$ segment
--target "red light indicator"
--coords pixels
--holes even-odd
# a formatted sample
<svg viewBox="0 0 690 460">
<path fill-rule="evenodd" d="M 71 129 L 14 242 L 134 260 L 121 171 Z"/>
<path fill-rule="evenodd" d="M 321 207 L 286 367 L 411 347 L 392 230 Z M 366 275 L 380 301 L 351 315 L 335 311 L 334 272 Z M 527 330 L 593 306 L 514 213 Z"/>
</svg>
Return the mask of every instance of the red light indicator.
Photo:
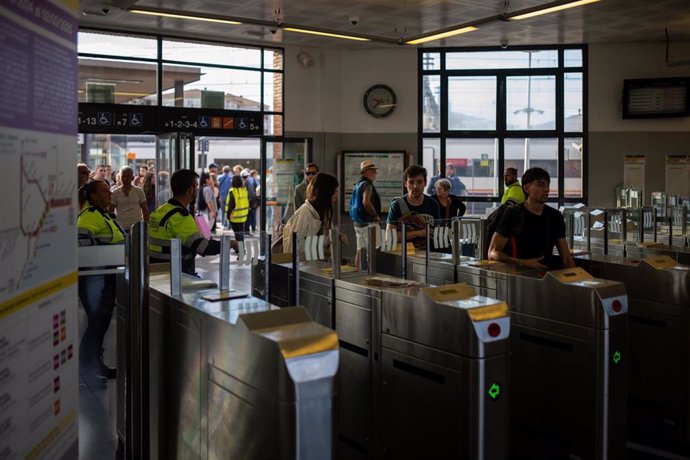
<svg viewBox="0 0 690 460">
<path fill-rule="evenodd" d="M 612 303 L 612 308 L 614 312 L 619 313 L 622 309 L 622 304 L 619 299 L 615 299 Z"/>
<path fill-rule="evenodd" d="M 500 335 L 501 331 L 500 325 L 496 323 L 491 323 L 488 327 L 488 332 L 491 337 L 496 337 Z"/>
</svg>

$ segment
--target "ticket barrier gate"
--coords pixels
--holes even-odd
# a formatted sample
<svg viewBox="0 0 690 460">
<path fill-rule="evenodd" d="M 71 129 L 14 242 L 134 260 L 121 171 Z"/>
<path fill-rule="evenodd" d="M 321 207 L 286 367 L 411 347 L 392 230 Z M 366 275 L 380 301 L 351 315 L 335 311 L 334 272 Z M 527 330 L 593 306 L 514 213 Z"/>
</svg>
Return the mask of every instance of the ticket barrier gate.
<svg viewBox="0 0 690 460">
<path fill-rule="evenodd" d="M 337 335 L 331 330 L 314 323 L 302 307 L 280 309 L 262 300 L 251 297 L 231 298 L 228 290 L 229 244 L 222 244 L 220 286 L 227 290 L 207 289 L 212 283 L 181 273 L 179 239 L 171 244 L 171 263 L 157 266 L 148 277 L 145 229 L 130 247 L 139 259 L 130 265 L 145 267 L 146 277 L 141 278 L 145 293 L 141 320 L 146 346 L 142 353 L 147 369 L 143 377 L 137 374 L 135 350 L 127 354 L 129 361 L 124 379 L 129 383 L 142 381 L 145 388 L 127 387 L 143 395 L 146 418 L 140 421 L 140 433 L 146 436 L 144 448 L 135 452 L 130 458 L 331 458 L 333 454 L 335 379 L 339 360 Z M 124 308 L 137 310 L 136 302 L 129 302 Z M 125 418 L 131 417 L 132 408 L 128 407 Z"/>
<path fill-rule="evenodd" d="M 617 459 L 626 457 L 627 348 L 628 344 L 627 318 L 628 302 L 624 285 L 619 282 L 593 278 L 580 268 L 545 272 L 486 261 L 461 263 L 458 267 L 458 279 L 477 289 L 480 294 L 504 300 L 511 306 L 511 357 L 510 368 L 511 400 L 511 458 L 566 458 Z"/>
<path fill-rule="evenodd" d="M 474 291 L 461 284 L 432 288 L 394 278 L 362 274 L 335 280 L 335 315 L 341 353 L 341 374 L 339 424 L 343 458 L 507 458 L 507 384 L 509 318 L 505 303 L 474 295 Z"/>
<path fill-rule="evenodd" d="M 690 267 L 678 263 L 666 255 L 653 256 L 647 255 L 642 259 L 637 259 L 598 255 L 586 255 L 575 258 L 577 264 L 596 276 L 625 283 L 629 301 L 629 390 L 628 404 L 629 424 L 629 438 L 632 442 L 683 454 L 690 454 L 690 356 Z"/>
</svg>

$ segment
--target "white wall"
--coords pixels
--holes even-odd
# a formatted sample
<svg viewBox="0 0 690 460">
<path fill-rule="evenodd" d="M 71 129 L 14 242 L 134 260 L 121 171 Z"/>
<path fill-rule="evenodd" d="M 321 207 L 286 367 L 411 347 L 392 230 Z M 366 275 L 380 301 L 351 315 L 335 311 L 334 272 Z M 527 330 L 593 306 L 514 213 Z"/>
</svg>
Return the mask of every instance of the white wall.
<svg viewBox="0 0 690 460">
<path fill-rule="evenodd" d="M 374 133 L 417 133 L 417 50 L 412 48 L 391 48 L 367 50 L 351 50 L 287 47 L 285 51 L 286 87 L 286 132 Z M 394 112 L 386 118 L 376 119 L 368 115 L 363 108 L 362 101 L 365 91 L 374 84 L 387 84 L 397 93 L 398 104 Z M 305 68 L 297 60 L 297 55 L 302 49 L 310 54 L 316 61 L 312 67 Z"/>
<path fill-rule="evenodd" d="M 615 206 L 614 194 L 616 185 L 623 182 L 623 157 L 628 154 L 647 155 L 645 189 L 645 200 L 649 203 L 651 192 L 665 189 L 664 165 L 666 154 L 690 154 L 690 117 L 657 119 L 624 120 L 621 116 L 623 79 L 690 76 L 690 65 L 670 67 L 665 64 L 665 43 L 646 43 L 642 44 L 589 45 L 589 166 L 588 170 L 589 186 L 589 203 L 598 206 Z M 678 60 L 690 60 L 690 43 L 671 43 L 671 55 Z"/>
<path fill-rule="evenodd" d="M 629 120 L 622 119 L 622 102 L 623 80 L 628 79 L 690 76 L 690 65 L 670 67 L 665 64 L 665 43 L 642 43 L 644 44 L 589 45 L 589 123 L 590 131 L 665 131 L 690 131 L 690 117 L 680 118 Z M 671 50 L 677 60 L 690 60 L 690 42 L 671 43 Z"/>
</svg>

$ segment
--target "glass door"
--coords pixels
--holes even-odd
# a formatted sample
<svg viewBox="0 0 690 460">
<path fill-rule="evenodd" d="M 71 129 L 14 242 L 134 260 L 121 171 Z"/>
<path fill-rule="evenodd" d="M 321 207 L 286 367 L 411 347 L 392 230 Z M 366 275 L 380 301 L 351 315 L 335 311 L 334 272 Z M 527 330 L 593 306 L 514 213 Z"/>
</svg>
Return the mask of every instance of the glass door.
<svg viewBox="0 0 690 460">
<path fill-rule="evenodd" d="M 172 193 L 170 187 L 170 175 L 175 171 L 182 168 L 193 169 L 194 135 L 187 133 L 168 133 L 157 135 L 156 150 L 156 207 L 164 203 L 172 197 Z"/>
<path fill-rule="evenodd" d="M 311 139 L 299 138 L 290 139 L 286 138 L 278 140 L 263 139 L 262 151 L 261 200 L 261 212 L 262 226 L 267 233 L 273 234 L 281 224 L 285 224 L 295 209 L 294 199 L 295 187 L 303 180 L 304 168 L 311 158 Z"/>
</svg>

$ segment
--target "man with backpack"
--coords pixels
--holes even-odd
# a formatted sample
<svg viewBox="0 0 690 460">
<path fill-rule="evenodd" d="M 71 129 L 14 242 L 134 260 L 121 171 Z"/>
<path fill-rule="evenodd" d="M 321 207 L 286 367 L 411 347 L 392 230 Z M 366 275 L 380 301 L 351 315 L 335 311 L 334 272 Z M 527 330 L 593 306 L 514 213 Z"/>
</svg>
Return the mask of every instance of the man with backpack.
<svg viewBox="0 0 690 460">
<path fill-rule="evenodd" d="M 522 187 L 527 197 L 525 203 L 514 205 L 504 205 L 498 210 L 503 210 L 490 242 L 488 253 L 489 259 L 516 265 L 540 269 L 550 269 L 574 267 L 575 264 L 565 239 L 565 223 L 563 217 L 559 211 L 547 205 L 550 188 L 550 176 L 543 168 L 530 168 L 522 175 Z M 560 260 L 553 256 L 554 245 L 559 252 Z"/>
<path fill-rule="evenodd" d="M 387 219 L 387 229 L 398 229 L 399 224 L 404 225 L 407 230 L 406 234 L 408 241 L 413 243 L 416 248 L 422 249 L 426 248 L 426 225 L 429 224 L 433 226 L 435 221 L 440 219 L 440 208 L 438 202 L 429 196 L 423 193 L 427 182 L 427 171 L 424 167 L 417 165 L 412 165 L 405 169 L 403 180 L 408 193 L 402 197 L 395 198 L 391 203 Z"/>
<path fill-rule="evenodd" d="M 365 160 L 360 163 L 360 178 L 355 187 L 352 194 L 349 206 L 349 214 L 354 223 L 354 227 L 357 247 L 356 251 L 355 266 L 360 267 L 360 252 L 367 247 L 368 235 L 369 228 L 371 224 L 377 224 L 380 220 L 381 206 L 380 197 L 373 183 L 375 181 L 378 169 L 372 160 Z"/>
</svg>

